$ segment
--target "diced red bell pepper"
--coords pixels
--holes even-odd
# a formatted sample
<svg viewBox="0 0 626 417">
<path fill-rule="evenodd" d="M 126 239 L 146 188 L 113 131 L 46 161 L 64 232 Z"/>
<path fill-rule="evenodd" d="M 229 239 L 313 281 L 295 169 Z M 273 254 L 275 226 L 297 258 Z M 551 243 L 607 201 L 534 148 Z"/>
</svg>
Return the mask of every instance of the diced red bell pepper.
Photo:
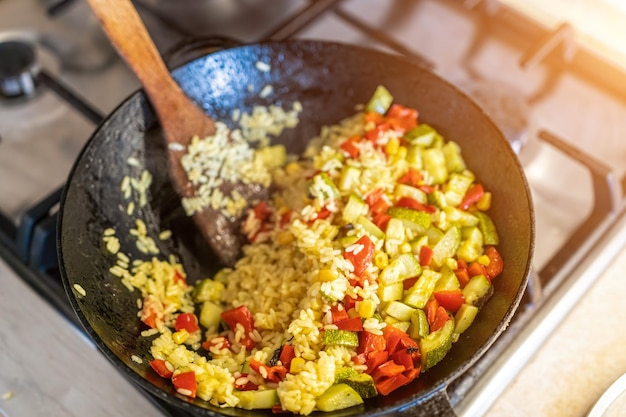
<svg viewBox="0 0 626 417">
<path fill-rule="evenodd" d="M 361 317 L 357 315 L 357 317 L 350 318 L 340 321 L 336 322 L 335 324 L 339 330 L 344 330 L 356 332 L 360 332 L 363 331 L 363 325 Z"/>
<path fill-rule="evenodd" d="M 183 329 L 190 333 L 192 333 L 200 329 L 198 325 L 198 321 L 196 316 L 192 313 L 182 313 L 177 316 L 175 324 L 175 331 L 179 331 Z"/>
<path fill-rule="evenodd" d="M 250 359 L 250 368 L 262 377 L 265 381 L 272 382 L 279 382 L 283 380 L 288 372 L 286 367 L 283 365 L 268 366 L 254 359 Z"/>
<path fill-rule="evenodd" d="M 485 254 L 489 257 L 490 262 L 485 268 L 487 278 L 491 280 L 501 274 L 504 266 L 504 262 L 501 256 L 494 246 L 490 246 L 485 250 Z"/>
<path fill-rule="evenodd" d="M 239 379 L 238 377 L 235 381 L 234 386 L 237 390 L 242 391 L 257 390 L 259 386 L 255 384 L 249 380 L 245 381 L 245 383 L 238 383 Z M 240 376 L 244 377 L 246 377 L 249 375 L 245 373 Z"/>
<path fill-rule="evenodd" d="M 263 200 L 257 204 L 254 208 L 254 213 L 256 218 L 262 221 L 267 220 L 271 215 L 271 211 L 268 206 L 266 201 L 264 200 Z"/>
<path fill-rule="evenodd" d="M 343 304 L 338 304 L 331 306 L 331 310 L 330 308 L 332 318 L 332 322 L 334 325 L 334 323 L 348 319 L 349 317 L 347 310 L 344 306 Z"/>
<path fill-rule="evenodd" d="M 230 348 L 230 344 L 229 340 L 225 337 L 221 337 L 218 341 L 215 341 L 216 339 L 207 340 L 202 343 L 202 347 L 206 350 L 209 351 L 212 347 L 216 347 L 219 349 Z"/>
<path fill-rule="evenodd" d="M 478 202 L 484 195 L 484 191 L 483 187 L 480 183 L 476 183 L 471 186 L 467 191 L 459 207 L 464 210 L 468 210 L 470 206 L 471 206 Z"/>
<path fill-rule="evenodd" d="M 443 327 L 450 318 L 446 310 L 443 306 L 439 306 L 436 311 L 434 320 L 430 326 L 430 333 L 435 332 Z"/>
<path fill-rule="evenodd" d="M 370 210 L 373 216 L 375 216 L 386 213 L 388 209 L 391 205 L 383 194 L 379 199 L 370 206 Z"/>
<path fill-rule="evenodd" d="M 377 125 L 383 122 L 384 118 L 385 117 L 381 114 L 377 112 L 373 111 L 369 111 L 365 113 L 365 121 L 368 122 L 372 122 L 376 125 Z"/>
<path fill-rule="evenodd" d="M 462 287 L 463 289 L 468 282 L 469 282 L 470 278 L 469 274 L 466 267 L 455 269 L 454 272 L 456 276 L 459 281 L 461 289 Z"/>
<path fill-rule="evenodd" d="M 289 344 L 284 344 L 282 347 L 279 359 L 284 367 L 289 368 L 290 366 L 291 361 L 295 358 L 295 350 L 293 346 Z"/>
<path fill-rule="evenodd" d="M 366 357 L 370 353 L 376 351 L 382 351 L 386 349 L 386 343 L 385 339 L 383 335 L 379 335 L 368 332 L 362 332 L 358 334 L 359 340 L 359 345 L 357 348 L 357 354 L 365 353 Z"/>
<path fill-rule="evenodd" d="M 389 131 L 391 127 L 390 123 L 386 122 L 385 122 L 378 124 L 375 128 L 365 133 L 364 137 L 374 143 L 378 140 L 382 133 Z"/>
<path fill-rule="evenodd" d="M 474 261 L 467 268 L 469 276 L 472 277 L 478 275 L 483 275 L 487 276 L 486 270 L 484 265 L 483 265 L 478 262 Z"/>
<path fill-rule="evenodd" d="M 224 311 L 220 314 L 222 319 L 230 328 L 234 330 L 239 322 L 244 328 L 244 334 L 241 341 L 242 345 L 246 347 L 249 350 L 253 348 L 256 344 L 256 342 L 250 338 L 249 334 L 254 330 L 254 321 L 251 311 L 244 305 Z"/>
<path fill-rule="evenodd" d="M 174 375 L 172 378 L 172 382 L 176 390 L 180 394 L 185 395 L 192 398 L 195 398 L 196 394 L 197 385 L 194 371 L 189 371 Z"/>
<path fill-rule="evenodd" d="M 402 374 L 410 380 L 408 381 L 412 381 L 420 375 L 421 370 L 421 366 L 418 366 L 411 369 L 409 369 L 405 370 Z"/>
<path fill-rule="evenodd" d="M 402 197 L 396 202 L 396 206 L 399 207 L 408 208 L 429 213 L 433 213 L 437 210 L 433 205 L 427 205 L 423 204 L 416 200 L 410 197 Z"/>
<path fill-rule="evenodd" d="M 396 375 L 382 380 L 375 384 L 376 387 L 379 394 L 385 396 L 389 394 L 395 390 L 407 384 L 412 381 L 407 377 L 401 373 Z"/>
<path fill-rule="evenodd" d="M 438 301 L 439 305 L 450 311 L 455 312 L 460 308 L 465 301 L 465 298 L 460 290 L 445 290 L 441 291 L 434 292 L 434 298 Z"/>
<path fill-rule="evenodd" d="M 160 376 L 167 379 L 171 378 L 173 374 L 174 369 L 172 365 L 168 365 L 166 361 L 162 359 L 154 359 L 149 362 L 152 369 Z"/>
<path fill-rule="evenodd" d="M 187 284 L 186 279 L 179 271 L 174 271 L 174 282 L 179 282 L 185 286 L 186 288 Z"/>
<path fill-rule="evenodd" d="M 391 218 L 391 216 L 385 213 L 379 213 L 378 215 L 374 216 L 372 220 L 375 225 L 380 229 L 382 230 L 386 230 L 387 226 L 388 223 Z"/>
<path fill-rule="evenodd" d="M 389 357 L 397 364 L 405 367 L 405 369 L 409 369 L 414 368 L 414 362 L 412 356 L 408 353 L 406 347 L 405 349 L 399 350 Z"/>
<path fill-rule="evenodd" d="M 348 156 L 352 158 L 356 158 L 359 156 L 360 150 L 358 146 L 356 144 L 354 139 L 350 138 L 349 139 L 345 141 L 340 145 L 340 149 L 342 149 Z"/>
<path fill-rule="evenodd" d="M 383 335 L 385 339 L 386 343 L 386 349 L 390 355 L 394 354 L 397 351 L 409 347 L 416 347 L 417 343 L 405 332 L 393 326 L 389 325 L 383 329 Z"/>
<path fill-rule="evenodd" d="M 409 185 L 414 187 L 418 187 L 423 179 L 423 177 L 420 171 L 412 168 L 409 168 L 408 172 L 401 177 L 398 181 L 398 183 Z"/>
<path fill-rule="evenodd" d="M 377 188 L 369 193 L 365 196 L 365 201 L 368 205 L 370 208 L 381 198 L 385 191 L 381 188 Z"/>
<path fill-rule="evenodd" d="M 392 360 L 389 360 L 384 363 L 378 366 L 371 374 L 372 377 L 375 383 L 382 380 L 402 373 L 406 369 L 405 366 L 396 363 Z"/>
<path fill-rule="evenodd" d="M 438 307 L 439 307 L 439 303 L 438 302 L 435 298 L 432 298 L 427 302 L 426 307 L 426 311 L 427 321 L 430 327 L 432 324 L 435 320 Z"/>
<path fill-rule="evenodd" d="M 403 133 L 409 131 L 417 126 L 417 117 L 418 113 L 416 109 L 411 108 L 404 106 L 396 104 L 392 104 L 386 115 L 387 120 L 390 124 L 393 129 L 401 131 Z"/>
<path fill-rule="evenodd" d="M 384 351 L 375 351 L 371 352 L 367 355 L 365 363 L 367 367 L 367 373 L 370 374 L 378 368 L 379 366 L 388 361 L 389 357 L 389 352 L 382 350 Z"/>
<path fill-rule="evenodd" d="M 423 245 L 420 249 L 419 257 L 420 263 L 420 265 L 424 267 L 430 265 L 433 255 L 433 249 L 426 245 Z"/>
<path fill-rule="evenodd" d="M 318 213 L 316 219 L 326 219 L 331 213 L 331 211 L 326 207 L 322 207 Z"/>
<path fill-rule="evenodd" d="M 356 241 L 354 245 L 361 245 L 363 246 L 351 252 L 345 251 L 344 254 L 344 258 L 350 261 L 354 267 L 354 274 L 360 277 L 370 265 L 372 261 L 375 249 L 374 243 L 371 240 L 367 235 L 364 235 Z"/>
<path fill-rule="evenodd" d="M 411 277 L 413 278 L 409 278 L 402 281 L 403 283 L 403 289 L 406 290 L 410 289 L 416 283 L 419 278 L 420 277 Z"/>
</svg>

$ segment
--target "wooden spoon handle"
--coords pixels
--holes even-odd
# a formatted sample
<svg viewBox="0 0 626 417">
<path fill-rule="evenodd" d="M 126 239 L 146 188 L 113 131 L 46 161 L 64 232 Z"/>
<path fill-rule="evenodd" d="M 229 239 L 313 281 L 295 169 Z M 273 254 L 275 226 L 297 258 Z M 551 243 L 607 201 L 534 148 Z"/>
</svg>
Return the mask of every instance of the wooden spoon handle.
<svg viewBox="0 0 626 417">
<path fill-rule="evenodd" d="M 180 87 L 172 78 L 138 13 L 130 0 L 86 0 L 89 4 L 108 37 L 140 81 L 158 115 L 167 140 L 178 139 L 184 143 L 194 135 L 209 135 L 214 129 L 214 123 L 203 111 L 193 104 Z"/>
</svg>

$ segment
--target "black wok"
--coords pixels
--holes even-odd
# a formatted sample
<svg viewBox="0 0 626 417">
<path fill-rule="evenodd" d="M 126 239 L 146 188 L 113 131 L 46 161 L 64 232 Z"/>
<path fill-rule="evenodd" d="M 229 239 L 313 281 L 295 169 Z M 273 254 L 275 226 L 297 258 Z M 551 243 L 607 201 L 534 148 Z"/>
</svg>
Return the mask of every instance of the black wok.
<svg viewBox="0 0 626 417">
<path fill-rule="evenodd" d="M 490 212 L 500 232 L 501 242 L 499 249 L 505 261 L 504 273 L 494 281 L 495 292 L 474 323 L 443 361 L 410 384 L 386 397 L 379 396 L 360 408 L 349 409 L 333 415 L 376 415 L 401 412 L 417 416 L 453 415 L 446 389 L 482 356 L 507 326 L 519 303 L 527 284 L 534 244 L 534 220 L 529 190 L 519 162 L 500 132 L 483 112 L 464 94 L 426 69 L 408 59 L 354 46 L 312 41 L 293 41 L 244 46 L 220 51 L 193 61 L 174 71 L 174 77 L 189 95 L 217 120 L 228 122 L 235 107 L 249 112 L 254 105 L 276 103 L 289 106 L 298 99 L 304 106 L 297 129 L 285 132 L 278 140 L 292 152 L 299 153 L 324 124 L 331 124 L 353 113 L 355 104 L 366 102 L 378 84 L 386 85 L 398 102 L 417 108 L 420 120 L 431 124 L 447 138 L 459 142 L 467 163 L 494 196 Z M 169 183 L 164 149 L 157 122 L 144 95 L 138 91 L 117 108 L 98 129 L 82 151 L 70 174 L 60 207 L 58 244 L 61 272 L 70 300 L 83 326 L 101 350 L 127 378 L 157 397 L 197 415 L 270 415 L 269 411 L 252 412 L 236 409 L 218 409 L 198 399 L 189 400 L 176 394 L 168 380 L 161 379 L 149 367 L 149 341 L 139 335 L 144 326 L 137 317 L 136 293 L 131 293 L 108 270 L 116 260 L 102 250 L 103 229 L 115 226 L 124 252 L 134 257 L 142 257 L 128 233 L 136 217 L 145 220 L 152 237 L 165 228 L 174 231 L 173 241 L 159 242 L 161 254 L 178 253 L 191 278 L 202 278 L 219 268 L 217 261 L 182 210 L 179 199 Z M 135 176 L 143 168 L 152 171 L 154 179 L 149 191 L 149 203 L 131 216 L 126 215 L 127 202 L 120 191 L 121 179 L 127 175 Z M 267 84 L 274 86 L 274 94 L 265 100 L 257 94 Z M 266 73 L 254 69 L 257 61 L 271 62 L 271 71 Z M 140 167 L 130 166 L 127 161 L 131 156 L 140 161 Z M 82 297 L 75 290 L 75 283 L 85 288 L 86 296 Z M 131 354 L 144 358 L 142 365 L 132 361 Z"/>
</svg>

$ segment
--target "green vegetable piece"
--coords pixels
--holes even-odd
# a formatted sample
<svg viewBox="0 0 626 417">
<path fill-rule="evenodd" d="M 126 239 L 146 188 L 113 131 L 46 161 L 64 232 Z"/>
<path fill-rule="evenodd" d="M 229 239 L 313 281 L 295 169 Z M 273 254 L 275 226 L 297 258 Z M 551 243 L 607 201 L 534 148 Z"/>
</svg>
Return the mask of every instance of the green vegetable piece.
<svg viewBox="0 0 626 417">
<path fill-rule="evenodd" d="M 448 182 L 443 187 L 447 203 L 452 206 L 456 206 L 460 205 L 467 191 L 474 181 L 474 178 L 460 173 L 454 172 L 449 175 Z"/>
<path fill-rule="evenodd" d="M 388 317 L 388 320 L 386 320 L 387 324 L 392 326 L 406 333 L 407 333 L 409 328 L 411 324 L 409 321 L 398 321 L 392 317 Z"/>
<path fill-rule="evenodd" d="M 379 276 L 380 282 L 385 286 L 395 283 L 401 282 L 409 278 L 417 276 L 421 274 L 421 267 L 416 257 L 411 253 L 406 253 L 395 256 L 390 262 L 381 272 Z"/>
<path fill-rule="evenodd" d="M 434 290 L 434 292 L 443 291 L 460 290 L 460 283 L 456 275 L 452 269 L 448 265 L 444 264 L 441 268 L 439 272 L 441 273 L 441 278 L 438 280 Z"/>
<path fill-rule="evenodd" d="M 420 309 L 425 307 L 426 304 L 432 295 L 437 282 L 441 277 L 441 273 L 428 269 L 424 269 L 421 275 L 412 287 L 407 292 L 403 301 L 409 306 Z"/>
<path fill-rule="evenodd" d="M 310 179 L 308 183 L 308 190 L 310 194 L 314 197 L 321 197 L 324 199 L 337 199 L 340 195 L 339 191 L 333 181 L 326 172 L 322 172 L 317 174 Z"/>
<path fill-rule="evenodd" d="M 276 389 L 268 389 L 264 390 L 233 391 L 233 393 L 239 400 L 237 407 L 248 410 L 261 409 L 271 409 L 274 405 L 279 404 L 279 400 Z"/>
<path fill-rule="evenodd" d="M 348 385 L 356 391 L 362 399 L 372 398 L 378 395 L 373 379 L 370 375 L 363 373 L 357 373 L 356 375 L 349 377 L 339 381 Z"/>
<path fill-rule="evenodd" d="M 455 314 L 455 325 L 454 332 L 457 334 L 461 334 L 470 327 L 474 320 L 479 310 L 476 306 L 470 304 L 464 303 Z"/>
<path fill-rule="evenodd" d="M 448 141 L 442 148 L 445 158 L 447 168 L 449 172 L 460 172 L 466 169 L 466 165 L 462 156 L 460 146 L 456 142 L 452 141 Z"/>
<path fill-rule="evenodd" d="M 225 287 L 224 283 L 207 278 L 203 280 L 196 284 L 193 293 L 193 297 L 196 302 L 199 303 L 207 301 L 219 301 L 221 298 L 221 294 Z"/>
<path fill-rule="evenodd" d="M 403 288 L 403 282 L 397 282 L 387 285 L 380 285 L 378 288 L 378 295 L 381 301 L 385 302 L 390 301 L 399 300 L 402 298 L 404 289 Z"/>
<path fill-rule="evenodd" d="M 476 261 L 478 257 L 482 255 L 483 251 L 483 237 L 478 227 L 469 227 L 463 229 L 463 235 L 465 235 L 465 240 L 462 241 L 456 252 L 458 258 L 468 263 Z"/>
<path fill-rule="evenodd" d="M 434 191 L 428 195 L 428 202 L 436 207 L 440 209 L 443 209 L 448 205 L 444 192 L 440 190 L 436 190 Z"/>
<path fill-rule="evenodd" d="M 423 167 L 422 152 L 422 148 L 417 145 L 410 145 L 407 150 L 406 161 L 408 162 L 409 166 L 415 169 L 422 169 Z"/>
<path fill-rule="evenodd" d="M 220 306 L 211 301 L 206 301 L 202 304 L 201 313 L 200 311 L 199 321 L 201 325 L 208 329 L 212 328 L 217 329 L 219 326 L 221 319 L 221 313 L 225 310 Z"/>
<path fill-rule="evenodd" d="M 397 184 L 394 191 L 394 195 L 398 200 L 402 197 L 409 197 L 423 204 L 428 204 L 428 195 L 423 191 L 418 188 L 405 184 Z"/>
<path fill-rule="evenodd" d="M 317 408 L 323 412 L 327 412 L 339 410 L 351 407 L 357 405 L 363 404 L 363 398 L 351 387 L 344 383 L 339 383 L 330 386 L 316 401 Z"/>
<path fill-rule="evenodd" d="M 410 320 L 411 324 L 409 328 L 409 334 L 413 339 L 418 340 L 422 338 L 427 336 L 429 332 L 429 326 L 426 314 L 423 309 L 416 309 L 413 313 Z"/>
<path fill-rule="evenodd" d="M 343 191 L 347 191 L 352 189 L 358 183 L 361 173 L 360 169 L 356 167 L 348 165 L 344 165 L 339 179 L 338 188 Z"/>
<path fill-rule="evenodd" d="M 403 303 L 399 301 L 392 301 L 385 307 L 384 312 L 388 315 L 400 321 L 409 321 L 412 315 L 415 310 L 416 309 Z"/>
<path fill-rule="evenodd" d="M 435 129 L 429 125 L 424 123 L 420 123 L 419 125 L 408 132 L 404 135 L 403 139 L 412 145 L 418 145 L 424 147 L 428 147 L 432 145 L 434 139 L 437 134 Z"/>
<path fill-rule="evenodd" d="M 403 221 L 399 219 L 395 218 L 391 218 L 388 222 L 385 232 L 386 234 L 386 240 L 389 241 L 403 242 L 405 237 L 405 231 Z"/>
<path fill-rule="evenodd" d="M 445 183 L 448 177 L 448 172 L 445 157 L 443 151 L 438 148 L 429 148 L 422 152 L 424 167 L 432 177 L 435 184 L 441 184 Z"/>
<path fill-rule="evenodd" d="M 356 218 L 355 223 L 361 225 L 364 229 L 367 234 L 380 240 L 385 239 L 385 233 L 377 226 L 370 220 L 366 216 L 361 215 Z"/>
<path fill-rule="evenodd" d="M 367 214 L 368 210 L 367 203 L 360 197 L 352 192 L 349 197 L 342 214 L 342 218 L 348 223 L 352 223 L 360 216 Z"/>
<path fill-rule="evenodd" d="M 379 85 L 376 89 L 373 95 L 370 100 L 366 106 L 366 110 L 376 112 L 382 114 L 386 113 L 390 107 L 393 101 L 393 97 L 389 91 L 383 86 Z"/>
<path fill-rule="evenodd" d="M 477 211 L 473 214 L 479 219 L 478 226 L 483 235 L 483 243 L 486 245 L 499 245 L 499 236 L 496 229 L 495 225 L 489 215 L 481 211 Z"/>
<path fill-rule="evenodd" d="M 423 232 L 430 227 L 432 220 L 431 214 L 426 212 L 404 207 L 394 207 L 389 208 L 387 213 L 393 218 L 402 220 L 405 226 L 417 231 Z"/>
<path fill-rule="evenodd" d="M 462 290 L 463 295 L 465 299 L 465 303 L 475 305 L 479 305 L 482 300 L 489 295 L 492 289 L 492 284 L 484 275 L 480 274 L 472 277 Z"/>
<path fill-rule="evenodd" d="M 454 339 L 454 333 L 455 323 L 454 318 L 450 318 L 444 325 L 442 328 L 419 340 L 422 363 L 422 369 L 427 370 L 442 360 L 450 349 Z"/>
<path fill-rule="evenodd" d="M 265 167 L 269 170 L 280 167 L 285 165 L 287 160 L 287 153 L 286 149 L 284 145 L 274 145 L 260 148 L 255 151 L 255 157 L 259 158 L 262 162 Z"/>
<path fill-rule="evenodd" d="M 331 329 L 327 329 L 323 331 L 322 342 L 325 345 L 339 345 L 353 347 L 358 347 L 358 334 L 355 332 L 345 330 Z"/>
<path fill-rule="evenodd" d="M 477 226 L 479 223 L 479 219 L 473 214 L 455 207 L 447 206 L 443 209 L 446 214 L 446 220 L 450 223 L 455 224 L 459 226 Z"/>
<path fill-rule="evenodd" d="M 359 372 L 354 369 L 350 367 L 344 366 L 341 367 L 336 369 L 335 374 L 335 381 L 336 383 L 341 382 L 346 379 L 359 375 Z"/>
<path fill-rule="evenodd" d="M 442 266 L 446 259 L 454 256 L 461 242 L 461 229 L 457 226 L 453 226 L 445 233 L 432 249 L 433 249 L 433 253 L 432 260 L 436 266 Z"/>
</svg>

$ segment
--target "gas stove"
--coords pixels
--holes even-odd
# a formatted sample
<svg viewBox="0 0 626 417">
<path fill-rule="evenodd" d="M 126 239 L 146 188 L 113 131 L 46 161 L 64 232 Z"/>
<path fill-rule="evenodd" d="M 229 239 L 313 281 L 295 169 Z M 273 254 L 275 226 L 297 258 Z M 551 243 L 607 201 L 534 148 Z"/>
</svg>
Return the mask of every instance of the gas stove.
<svg viewBox="0 0 626 417">
<path fill-rule="evenodd" d="M 227 45 L 273 39 L 324 39 L 364 45 L 415 58 L 468 93 L 492 116 L 519 155 L 531 188 L 535 208 L 537 237 L 532 279 L 522 305 L 511 326 L 467 376 L 449 388 L 449 397 L 459 415 L 484 415 L 493 401 L 544 341 L 547 334 L 574 304 L 585 286 L 590 285 L 612 258 L 606 255 L 601 266 L 588 267 L 588 258 L 597 251 L 612 255 L 623 239 L 611 231 L 622 218 L 625 200 L 626 122 L 626 53 L 581 21 L 572 10 L 560 17 L 551 2 L 423 0 L 380 1 L 376 0 L 275 0 L 271 1 L 183 0 L 172 2 L 157 0 L 138 0 L 134 2 L 163 56 L 171 67 L 199 55 Z M 77 324 L 59 278 L 55 248 L 56 212 L 61 190 L 73 161 L 99 122 L 138 87 L 138 83 L 108 43 L 85 4 L 72 1 L 0 0 L 0 72 L 3 76 L 0 101 L 0 255 L 20 277 L 73 324 Z M 595 9 L 578 8 L 593 22 L 593 11 L 625 25 L 626 11 L 607 0 Z M 154 400 L 163 415 L 182 415 Z"/>
</svg>

